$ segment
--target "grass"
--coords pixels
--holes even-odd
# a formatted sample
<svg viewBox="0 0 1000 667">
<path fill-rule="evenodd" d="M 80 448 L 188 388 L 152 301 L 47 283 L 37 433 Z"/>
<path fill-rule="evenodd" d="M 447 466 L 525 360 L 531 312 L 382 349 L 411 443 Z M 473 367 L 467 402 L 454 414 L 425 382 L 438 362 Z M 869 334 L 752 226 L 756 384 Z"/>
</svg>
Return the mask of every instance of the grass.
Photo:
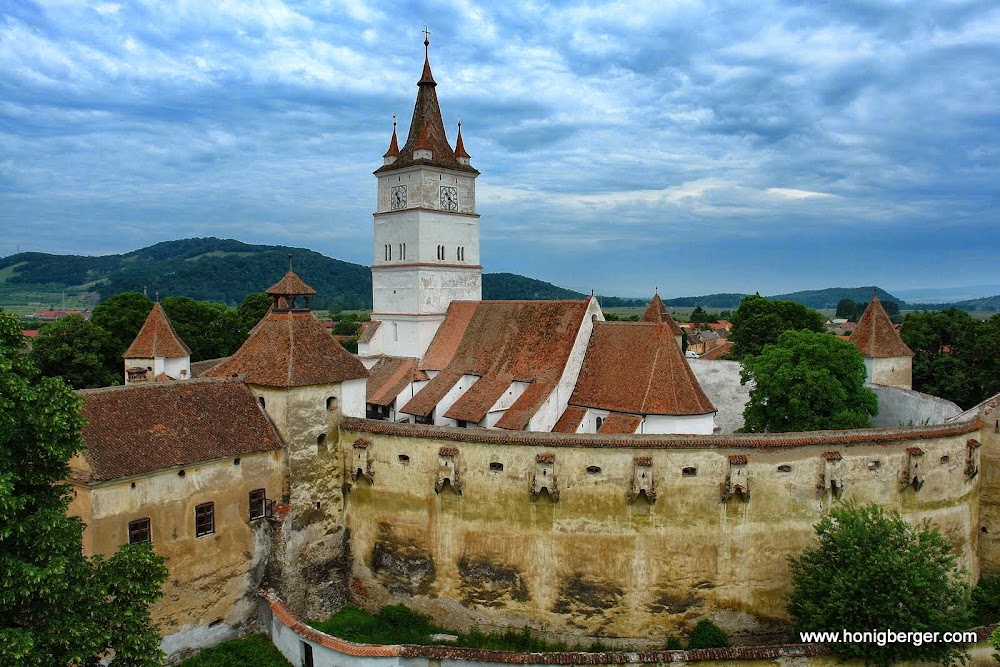
<svg viewBox="0 0 1000 667">
<path fill-rule="evenodd" d="M 291 665 L 265 635 L 252 635 L 246 637 L 222 643 L 203 651 L 196 656 L 180 663 L 177 667 L 243 667 L 250 664 L 256 667 L 291 667 Z"/>
<path fill-rule="evenodd" d="M 325 621 L 309 621 L 311 626 L 325 633 L 358 643 L 431 645 L 440 644 L 505 651 L 526 652 L 554 652 L 571 650 L 564 642 L 551 643 L 532 635 L 527 628 L 488 634 L 476 631 L 465 634 L 454 633 L 434 625 L 427 617 L 400 605 L 382 607 L 375 615 L 351 605 L 347 605 Z M 436 642 L 431 640 L 430 635 L 439 633 L 456 634 L 459 638 L 457 642 Z M 608 649 L 596 641 L 590 648 L 597 653 Z"/>
</svg>

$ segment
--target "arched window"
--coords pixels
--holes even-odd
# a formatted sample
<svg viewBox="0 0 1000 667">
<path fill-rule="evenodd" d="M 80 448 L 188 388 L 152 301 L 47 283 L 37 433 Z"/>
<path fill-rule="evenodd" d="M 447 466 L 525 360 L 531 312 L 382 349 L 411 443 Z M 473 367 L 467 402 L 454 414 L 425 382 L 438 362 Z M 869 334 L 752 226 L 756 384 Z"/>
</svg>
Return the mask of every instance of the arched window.
<svg viewBox="0 0 1000 667">
<path fill-rule="evenodd" d="M 604 419 L 601 417 L 597 417 L 596 420 L 596 429 L 598 432 L 603 424 Z"/>
</svg>

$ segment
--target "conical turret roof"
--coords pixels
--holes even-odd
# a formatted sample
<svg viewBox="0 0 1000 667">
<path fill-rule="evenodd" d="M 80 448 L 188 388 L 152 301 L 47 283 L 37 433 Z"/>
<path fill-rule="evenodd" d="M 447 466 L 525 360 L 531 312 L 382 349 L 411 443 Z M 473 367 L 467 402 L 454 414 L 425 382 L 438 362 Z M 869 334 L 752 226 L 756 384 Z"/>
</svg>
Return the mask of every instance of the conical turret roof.
<svg viewBox="0 0 1000 667">
<path fill-rule="evenodd" d="M 850 342 L 854 344 L 861 352 L 864 357 L 870 358 L 912 357 L 913 353 L 901 338 L 878 298 L 874 296 L 863 314 L 850 338 Z"/>
<path fill-rule="evenodd" d="M 651 300 L 643 316 L 640 321 L 666 324 L 673 335 L 683 335 L 679 325 L 674 321 L 661 298 L 657 292 Z"/>
<path fill-rule="evenodd" d="M 159 302 L 155 302 L 153 307 L 136 337 L 124 354 L 124 359 L 180 358 L 187 357 L 191 354 L 190 349 L 177 334 Z"/>
</svg>

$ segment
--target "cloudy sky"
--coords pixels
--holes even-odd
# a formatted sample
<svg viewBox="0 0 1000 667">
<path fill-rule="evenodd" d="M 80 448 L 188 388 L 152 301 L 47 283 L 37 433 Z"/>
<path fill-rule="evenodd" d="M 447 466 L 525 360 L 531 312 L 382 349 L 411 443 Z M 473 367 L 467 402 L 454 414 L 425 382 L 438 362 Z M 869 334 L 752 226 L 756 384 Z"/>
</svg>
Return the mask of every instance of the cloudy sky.
<svg viewBox="0 0 1000 667">
<path fill-rule="evenodd" d="M 336 258 L 370 264 L 375 178 L 397 112 L 405 135 L 422 63 L 424 23 L 431 31 L 431 62 L 450 139 L 460 115 L 466 146 L 480 172 L 478 194 L 484 270 L 522 273 L 586 292 L 648 296 L 656 286 L 667 296 L 758 290 L 764 293 L 875 283 L 891 290 L 1000 283 L 1000 3 L 980 2 L 831 1 L 718 3 L 684 2 L 570 2 L 441 0 L 424 2 L 182 0 L 178 2 L 0 2 L 0 257 L 24 250 L 88 254 L 118 253 L 178 237 L 215 236 L 308 247 Z"/>
</svg>

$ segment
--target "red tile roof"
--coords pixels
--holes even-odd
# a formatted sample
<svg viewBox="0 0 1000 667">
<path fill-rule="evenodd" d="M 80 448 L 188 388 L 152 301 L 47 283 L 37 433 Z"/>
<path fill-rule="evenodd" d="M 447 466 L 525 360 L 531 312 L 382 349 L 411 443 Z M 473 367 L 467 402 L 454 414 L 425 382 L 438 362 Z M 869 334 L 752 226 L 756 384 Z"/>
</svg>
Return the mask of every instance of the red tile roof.
<svg viewBox="0 0 1000 667">
<path fill-rule="evenodd" d="M 823 458 L 828 461 L 842 461 L 842 456 L 841 452 L 837 451 L 829 451 L 822 454 Z"/>
<path fill-rule="evenodd" d="M 728 457 L 730 465 L 748 465 L 748 456 L 744 454 L 735 454 Z"/>
<path fill-rule="evenodd" d="M 310 311 L 275 312 L 271 311 L 257 324 L 239 350 L 226 360 L 205 373 L 205 377 L 243 376 L 251 384 L 278 387 L 292 387 L 338 383 L 348 380 L 368 377 L 368 370 L 333 338 Z"/>
<path fill-rule="evenodd" d="M 94 480 L 106 480 L 147 473 L 153 471 L 253 453 L 280 449 L 280 443 L 249 388 L 243 382 L 225 379 L 143 384 L 79 391 L 84 400 L 82 414 L 87 421 L 82 434 L 88 448 L 83 453 Z"/>
<path fill-rule="evenodd" d="M 194 378 L 202 377 L 208 371 L 229 358 L 227 357 L 220 358 L 210 359 L 191 363 L 190 366 L 191 377 Z"/>
<path fill-rule="evenodd" d="M 381 166 L 375 173 L 382 173 L 415 165 L 426 164 L 478 174 L 477 170 L 470 166 L 460 164 L 447 138 L 436 93 L 436 85 L 430 68 L 429 59 L 426 55 L 406 142 L 399 152 L 399 158 L 391 164 Z M 432 156 L 430 160 L 414 158 L 413 153 L 418 147 L 430 149 Z"/>
<path fill-rule="evenodd" d="M 728 341 L 710 350 L 699 356 L 699 359 L 708 360 L 720 360 L 733 348 L 734 343 Z"/>
<path fill-rule="evenodd" d="M 925 453 L 921 448 L 914 446 L 912 447 L 908 447 L 906 451 L 912 456 L 921 456 Z"/>
<path fill-rule="evenodd" d="M 564 411 L 552 429 L 553 433 L 576 433 L 587 411 L 586 408 L 569 405 Z"/>
<path fill-rule="evenodd" d="M 370 343 L 381 325 L 381 321 L 377 320 L 370 321 L 361 323 L 361 331 L 358 340 L 358 344 L 366 343 Z"/>
<path fill-rule="evenodd" d="M 471 157 L 467 152 L 465 148 L 461 130 L 461 123 L 459 123 L 458 128 L 458 132 L 456 142 L 455 154 L 456 158 L 463 158 L 470 159 Z"/>
<path fill-rule="evenodd" d="M 574 391 L 569 400 L 570 404 L 640 415 L 697 415 L 715 412 L 715 408 L 702 390 L 666 325 L 642 322 L 596 322 L 589 343 L 585 359 Z"/>
<path fill-rule="evenodd" d="M 556 458 L 554 453 L 546 452 L 548 453 L 540 453 L 536 455 L 536 462 L 541 463 L 554 463 Z"/>
<path fill-rule="evenodd" d="M 418 360 L 413 358 L 401 357 L 382 357 L 369 372 L 366 402 L 377 405 L 388 405 L 413 381 L 427 378 L 425 372 L 417 370 Z"/>
<path fill-rule="evenodd" d="M 398 145 L 397 135 L 396 130 L 396 124 L 394 120 L 393 126 L 393 130 L 391 139 L 389 147 L 387 151 L 382 157 L 399 157 L 400 153 Z"/>
<path fill-rule="evenodd" d="M 296 274 L 290 270 L 277 283 L 266 290 L 265 293 L 271 296 L 311 296 L 316 294 L 316 291 L 308 285 Z"/>
<path fill-rule="evenodd" d="M 648 467 L 652 465 L 652 456 L 635 456 L 633 459 L 635 465 L 644 467 Z"/>
<path fill-rule="evenodd" d="M 153 306 L 138 334 L 124 354 L 124 359 L 137 358 L 177 358 L 190 356 L 190 349 L 178 336 L 161 305 L 157 302 Z"/>
<path fill-rule="evenodd" d="M 611 412 L 604 420 L 598 432 L 600 434 L 634 434 L 642 421 L 642 417 L 635 415 Z"/>
<path fill-rule="evenodd" d="M 33 338 L 37 336 L 40 330 L 37 329 L 31 329 L 27 330 L 22 330 L 22 335 L 29 338 Z"/>
<path fill-rule="evenodd" d="M 438 456 L 446 456 L 453 457 L 458 454 L 458 448 L 448 446 L 444 446 L 439 448 Z"/>
<path fill-rule="evenodd" d="M 900 337 L 898 332 L 894 328 L 888 315 L 877 298 L 873 297 L 849 339 L 861 352 L 864 357 L 871 358 L 912 357 L 913 353 Z"/>
<path fill-rule="evenodd" d="M 656 293 L 648 305 L 641 321 L 645 322 L 666 324 L 669 328 L 672 334 L 678 336 L 682 335 L 682 331 L 678 324 L 674 321 L 659 295 Z"/>
<path fill-rule="evenodd" d="M 560 380 L 589 304 L 589 300 L 577 301 L 455 301 L 450 304 L 446 316 L 420 365 L 422 369 L 443 370 L 402 409 L 406 414 L 427 415 L 462 375 L 473 375 L 481 377 L 460 399 L 448 414 L 465 420 L 479 422 L 513 380 L 531 383 L 498 421 L 497 428 L 522 430 Z"/>
</svg>

